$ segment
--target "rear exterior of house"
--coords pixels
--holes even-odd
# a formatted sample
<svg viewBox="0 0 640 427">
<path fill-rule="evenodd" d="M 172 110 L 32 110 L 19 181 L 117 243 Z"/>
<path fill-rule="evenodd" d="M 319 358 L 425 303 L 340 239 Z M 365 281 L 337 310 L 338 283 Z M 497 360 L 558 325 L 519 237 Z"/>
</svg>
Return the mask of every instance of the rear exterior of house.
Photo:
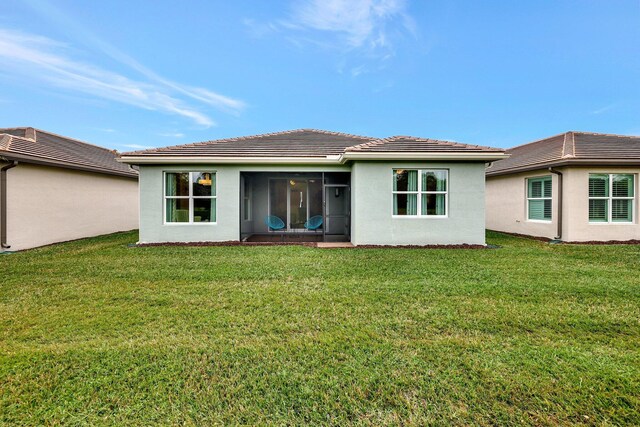
<svg viewBox="0 0 640 427">
<path fill-rule="evenodd" d="M 569 132 L 507 150 L 508 159 L 495 162 L 487 170 L 486 200 L 487 229 L 572 242 L 597 241 L 624 241 L 640 239 L 638 180 L 640 172 L 640 137 L 579 132 Z"/>
<path fill-rule="evenodd" d="M 359 245 L 419 245 L 484 244 L 484 172 L 486 163 L 504 157 L 503 150 L 413 137 L 372 138 L 333 132 L 304 129 L 299 130 L 205 142 L 122 154 L 121 161 L 139 166 L 140 173 L 140 243 L 235 241 L 344 241 Z"/>
<path fill-rule="evenodd" d="M 1 251 L 17 251 L 54 243 L 122 231 L 136 229 L 138 225 L 138 194 L 137 173 L 127 166 L 117 162 L 115 152 L 79 141 L 32 128 L 0 129 L 0 229 Z"/>
</svg>

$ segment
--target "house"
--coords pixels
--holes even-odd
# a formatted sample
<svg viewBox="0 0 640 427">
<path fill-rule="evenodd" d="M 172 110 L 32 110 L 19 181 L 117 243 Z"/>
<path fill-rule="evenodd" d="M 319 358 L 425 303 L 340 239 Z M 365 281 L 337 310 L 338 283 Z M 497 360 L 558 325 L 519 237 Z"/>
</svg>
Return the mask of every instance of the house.
<svg viewBox="0 0 640 427">
<path fill-rule="evenodd" d="M 30 127 L 0 129 L 0 251 L 16 251 L 53 243 L 138 228 L 138 197 L 137 172 L 115 160 L 116 152 L 73 139 Z"/>
<path fill-rule="evenodd" d="M 495 162 L 487 170 L 487 229 L 568 241 L 623 241 L 640 239 L 640 226 L 638 222 L 638 175 L 640 171 L 640 137 L 572 131 L 508 149 L 509 158 Z"/>
<path fill-rule="evenodd" d="M 485 163 L 505 158 L 504 150 L 500 149 L 422 138 L 399 136 L 381 139 L 320 130 L 303 129 L 266 134 L 224 139 L 121 154 L 120 161 L 138 166 L 140 173 L 140 243 L 168 242 L 297 240 L 324 241 L 346 241 L 358 245 L 485 244 L 484 201 Z"/>
</svg>

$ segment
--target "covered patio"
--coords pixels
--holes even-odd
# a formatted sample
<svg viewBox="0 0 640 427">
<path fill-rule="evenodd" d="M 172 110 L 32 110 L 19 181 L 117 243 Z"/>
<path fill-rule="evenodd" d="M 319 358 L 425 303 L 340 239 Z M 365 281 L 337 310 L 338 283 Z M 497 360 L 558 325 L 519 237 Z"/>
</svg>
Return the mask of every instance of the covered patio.
<svg viewBox="0 0 640 427">
<path fill-rule="evenodd" d="M 240 210 L 241 240 L 250 242 L 350 242 L 350 172 L 241 172 L 241 206 Z"/>
</svg>

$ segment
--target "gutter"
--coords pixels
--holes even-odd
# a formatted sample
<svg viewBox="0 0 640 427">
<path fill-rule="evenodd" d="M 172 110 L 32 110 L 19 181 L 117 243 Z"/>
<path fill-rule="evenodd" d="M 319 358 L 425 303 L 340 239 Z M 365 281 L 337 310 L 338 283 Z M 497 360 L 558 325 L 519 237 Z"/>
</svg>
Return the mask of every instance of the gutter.
<svg viewBox="0 0 640 427">
<path fill-rule="evenodd" d="M 0 168 L 0 249 L 8 249 L 12 246 L 6 244 L 7 232 L 7 171 L 12 168 L 16 167 L 19 163 L 16 161 L 11 161 L 13 162 Z"/>
<path fill-rule="evenodd" d="M 344 164 L 348 161 L 365 160 L 392 161 L 396 160 L 411 161 L 422 161 L 426 160 L 441 161 L 492 161 L 507 158 L 506 154 L 499 152 L 472 152 L 468 153 L 462 152 L 437 153 L 431 152 L 418 153 L 414 152 L 388 152 L 380 153 L 358 152 L 347 152 L 341 155 L 317 157 L 235 157 L 196 156 L 134 155 L 122 155 L 116 160 L 123 163 L 138 164 L 173 164 L 177 163 L 190 164 L 206 164 L 210 163 L 225 164 Z"/>
<path fill-rule="evenodd" d="M 563 173 L 551 167 L 548 167 L 549 172 L 558 176 L 558 198 L 557 221 L 557 236 L 553 239 L 558 240 L 562 240 L 562 232 L 563 200 Z"/>
<path fill-rule="evenodd" d="M 526 172 L 541 169 L 546 169 L 550 167 L 579 166 L 601 166 L 605 165 L 618 166 L 640 166 L 640 159 L 636 158 L 618 159 L 577 159 L 570 159 L 555 161 L 538 163 L 517 167 L 495 171 L 487 170 L 487 177 L 491 177 Z"/>
<path fill-rule="evenodd" d="M 50 159 L 45 159 L 35 156 L 9 152 L 4 152 L 0 149 L 0 158 L 11 161 L 12 160 L 17 162 L 63 168 L 110 175 L 125 177 L 138 180 L 138 176 L 128 172 L 108 169 L 104 169 L 96 167 L 86 166 L 81 164 Z"/>
</svg>

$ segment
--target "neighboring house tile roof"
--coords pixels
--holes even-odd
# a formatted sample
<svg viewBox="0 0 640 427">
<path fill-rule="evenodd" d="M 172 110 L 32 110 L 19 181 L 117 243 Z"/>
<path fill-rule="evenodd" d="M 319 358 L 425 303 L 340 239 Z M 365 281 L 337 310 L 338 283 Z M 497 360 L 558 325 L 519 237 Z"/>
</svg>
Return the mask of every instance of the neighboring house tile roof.
<svg viewBox="0 0 640 427">
<path fill-rule="evenodd" d="M 494 162 L 487 170 L 488 176 L 520 172 L 548 167 L 585 164 L 618 164 L 622 165 L 629 164 L 640 165 L 640 136 L 631 136 L 571 131 L 565 133 L 511 148 L 505 151 L 511 157 Z"/>
<path fill-rule="evenodd" d="M 129 177 L 137 177 L 137 172 L 132 170 L 129 166 L 116 161 L 118 155 L 116 151 L 97 146 L 84 142 L 45 131 L 28 127 L 18 128 L 0 128 L 0 158 L 28 163 L 34 163 L 66 168 L 76 169 Z"/>
<path fill-rule="evenodd" d="M 249 157 L 257 158 L 261 157 L 292 158 L 299 157 L 316 158 L 338 157 L 346 153 L 429 153 L 434 152 L 504 153 L 502 149 L 405 136 L 398 136 L 382 139 L 314 129 L 300 129 L 289 131 L 208 141 L 168 147 L 122 153 L 122 158 L 131 157 L 230 157 L 236 158 Z"/>
</svg>

